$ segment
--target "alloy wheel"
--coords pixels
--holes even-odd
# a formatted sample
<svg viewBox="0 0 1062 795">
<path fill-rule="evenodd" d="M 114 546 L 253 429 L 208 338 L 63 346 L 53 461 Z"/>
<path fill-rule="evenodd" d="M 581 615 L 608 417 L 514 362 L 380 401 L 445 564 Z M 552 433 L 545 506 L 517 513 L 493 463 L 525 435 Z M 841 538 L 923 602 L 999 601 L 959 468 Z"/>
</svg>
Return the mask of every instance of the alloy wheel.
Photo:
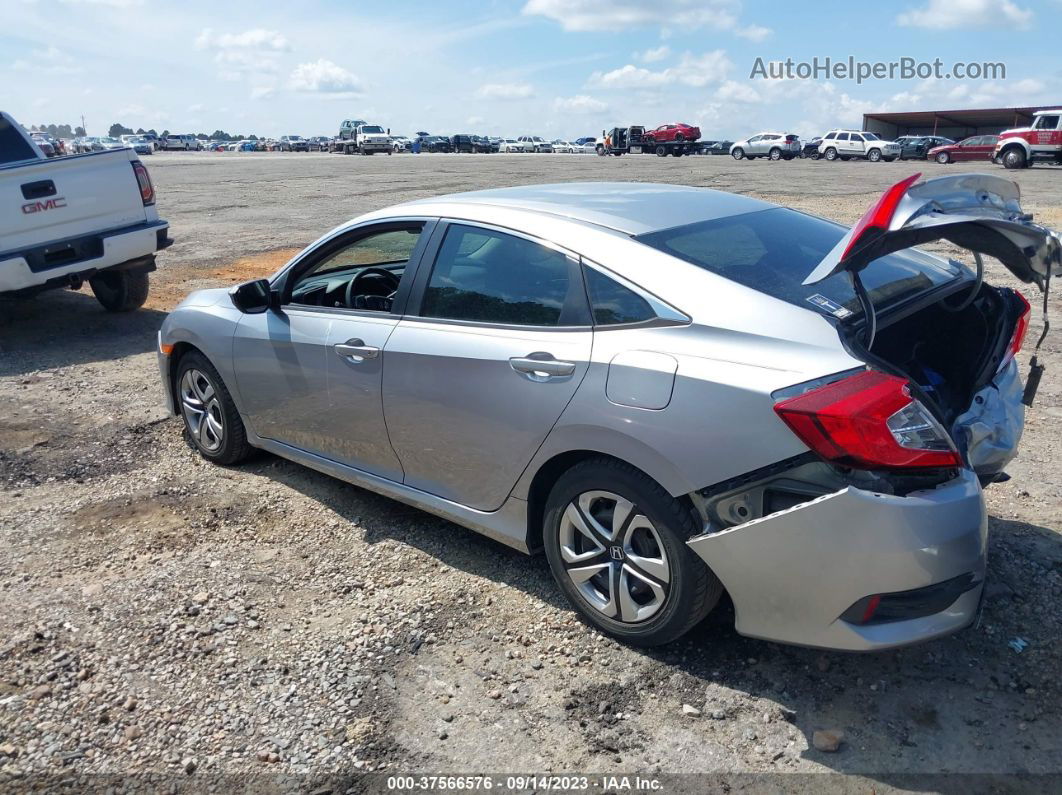
<svg viewBox="0 0 1062 795">
<path fill-rule="evenodd" d="M 193 368 L 186 371 L 181 380 L 180 387 L 181 407 L 189 432 L 200 448 L 209 453 L 217 452 L 222 446 L 224 439 L 224 416 L 218 393 L 211 381 L 202 371 Z"/>
<path fill-rule="evenodd" d="M 584 602 L 608 618 L 631 624 L 646 621 L 659 612 L 667 600 L 671 581 L 671 569 L 660 535 L 649 518 L 632 502 L 613 492 L 595 490 L 581 493 L 569 503 L 561 518 L 559 531 L 560 553 L 565 572 Z"/>
</svg>

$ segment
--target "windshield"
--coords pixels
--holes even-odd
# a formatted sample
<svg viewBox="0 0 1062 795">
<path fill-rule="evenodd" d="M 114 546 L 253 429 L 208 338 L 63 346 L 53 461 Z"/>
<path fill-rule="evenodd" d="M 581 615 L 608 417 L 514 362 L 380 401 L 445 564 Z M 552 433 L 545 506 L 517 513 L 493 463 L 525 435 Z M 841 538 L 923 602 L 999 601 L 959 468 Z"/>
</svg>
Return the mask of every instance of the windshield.
<svg viewBox="0 0 1062 795">
<path fill-rule="evenodd" d="M 362 133 L 370 134 L 383 133 L 383 129 L 379 126 L 373 125 L 368 125 L 361 128 Z"/>
<path fill-rule="evenodd" d="M 840 317 L 862 311 L 848 274 L 843 271 L 813 285 L 804 286 L 802 282 L 845 234 L 846 229 L 840 225 L 786 208 L 775 208 L 696 223 L 637 236 L 638 241 L 743 285 L 799 306 L 808 307 L 810 303 Z M 873 261 L 860 275 L 874 305 L 880 308 L 955 279 L 963 270 L 958 264 L 942 262 L 912 248 Z"/>
</svg>

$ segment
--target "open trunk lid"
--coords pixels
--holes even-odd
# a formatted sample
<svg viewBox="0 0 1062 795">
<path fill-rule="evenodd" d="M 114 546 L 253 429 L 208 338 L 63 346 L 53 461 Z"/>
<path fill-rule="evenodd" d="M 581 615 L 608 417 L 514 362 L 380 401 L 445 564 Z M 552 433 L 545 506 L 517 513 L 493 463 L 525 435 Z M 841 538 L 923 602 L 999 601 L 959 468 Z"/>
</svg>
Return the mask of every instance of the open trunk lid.
<svg viewBox="0 0 1062 795">
<path fill-rule="evenodd" d="M 978 173 L 943 176 L 919 182 L 920 172 L 894 185 L 881 198 L 817 265 L 804 281 L 804 285 L 814 284 L 842 271 L 857 274 L 876 259 L 907 248 L 939 240 L 946 240 L 971 251 L 995 257 L 1023 282 L 1036 284 L 1042 291 L 1051 276 L 1062 276 L 1062 241 L 1057 233 L 1033 222 L 1020 206 L 1020 189 L 1014 181 L 998 176 Z"/>
</svg>

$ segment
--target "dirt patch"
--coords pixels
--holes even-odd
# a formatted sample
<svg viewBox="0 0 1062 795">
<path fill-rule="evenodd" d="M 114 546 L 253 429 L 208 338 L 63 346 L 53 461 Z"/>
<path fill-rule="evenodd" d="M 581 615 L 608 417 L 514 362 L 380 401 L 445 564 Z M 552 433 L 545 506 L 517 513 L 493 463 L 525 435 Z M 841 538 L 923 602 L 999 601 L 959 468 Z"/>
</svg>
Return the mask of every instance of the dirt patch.
<svg viewBox="0 0 1062 795">
<path fill-rule="evenodd" d="M 159 270 L 152 275 L 151 291 L 145 306 L 148 308 L 169 311 L 193 290 L 234 285 L 251 280 L 270 276 L 302 249 L 296 248 L 283 248 L 243 257 L 211 270 L 187 264 L 170 266 L 161 261 Z"/>
</svg>

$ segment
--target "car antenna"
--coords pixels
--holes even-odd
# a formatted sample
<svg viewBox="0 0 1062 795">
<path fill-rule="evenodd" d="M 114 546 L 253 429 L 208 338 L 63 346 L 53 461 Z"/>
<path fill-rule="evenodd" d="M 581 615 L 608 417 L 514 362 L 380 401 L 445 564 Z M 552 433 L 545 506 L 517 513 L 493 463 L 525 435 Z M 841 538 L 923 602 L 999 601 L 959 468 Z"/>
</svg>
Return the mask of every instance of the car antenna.
<svg viewBox="0 0 1062 795">
<path fill-rule="evenodd" d="M 1022 403 L 1028 407 L 1032 406 L 1044 371 L 1046 367 L 1038 362 L 1038 352 L 1049 331 L 1050 325 L 1048 315 L 1048 297 L 1052 270 L 1048 268 L 1044 283 L 1043 298 L 1043 329 L 1034 349 L 1030 362 L 1030 368 L 1022 398 Z"/>
</svg>

